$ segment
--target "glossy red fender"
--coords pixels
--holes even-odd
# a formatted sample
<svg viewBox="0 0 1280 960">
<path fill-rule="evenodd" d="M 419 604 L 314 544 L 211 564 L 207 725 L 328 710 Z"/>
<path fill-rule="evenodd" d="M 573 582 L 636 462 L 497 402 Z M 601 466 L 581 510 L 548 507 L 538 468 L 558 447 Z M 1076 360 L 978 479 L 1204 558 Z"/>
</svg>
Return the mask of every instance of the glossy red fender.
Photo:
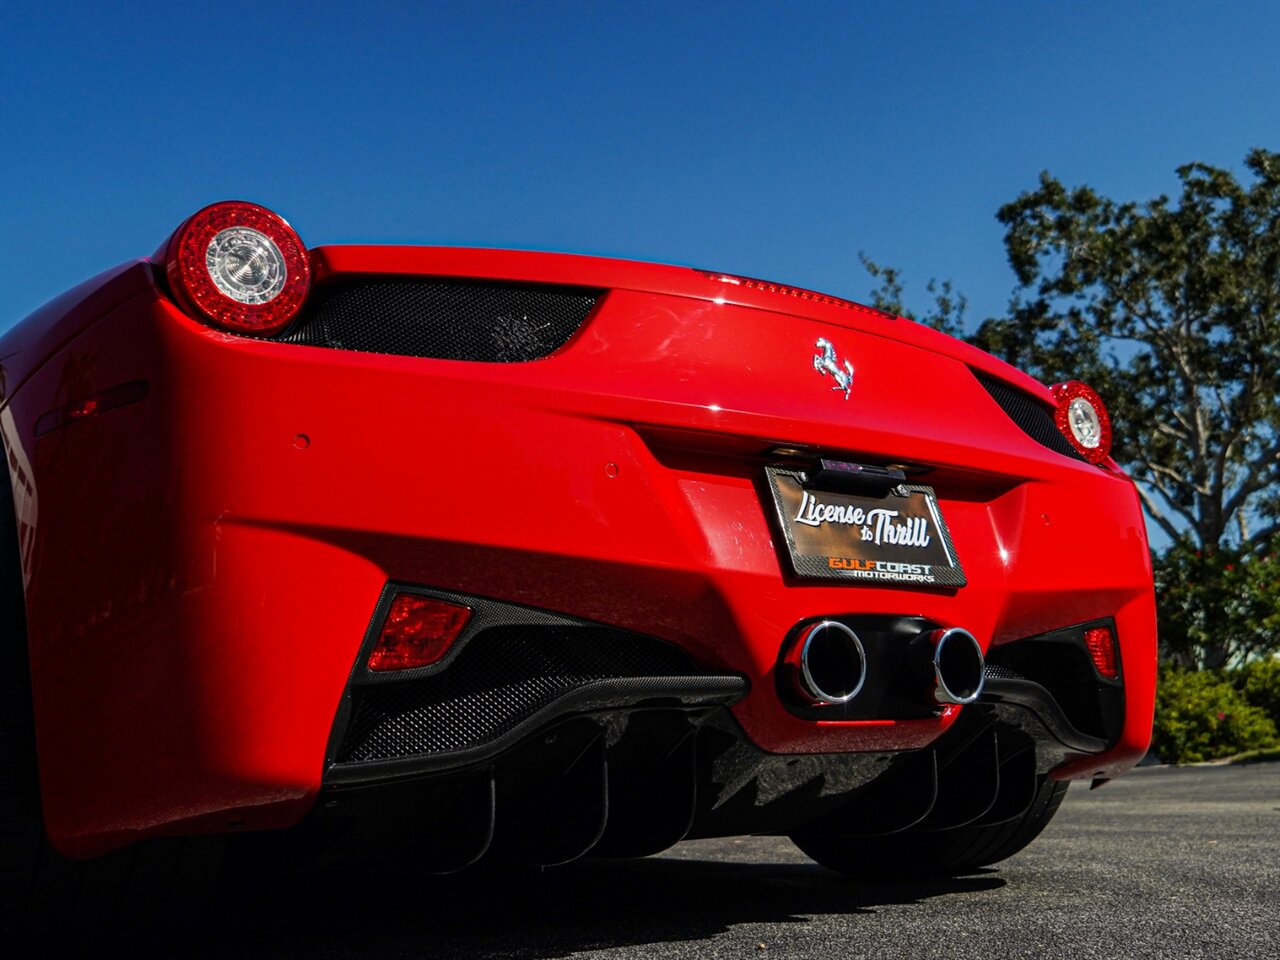
<svg viewBox="0 0 1280 960">
<path fill-rule="evenodd" d="M 1132 484 L 1110 460 L 1097 467 L 1047 451 L 1014 425 L 972 375 L 977 369 L 1053 403 L 1046 388 L 979 351 L 923 327 L 852 304 L 681 268 L 551 254 L 399 247 L 335 247 L 312 250 L 315 285 L 364 274 L 429 275 L 570 284 L 608 291 L 578 335 L 548 359 L 518 364 L 488 364 L 365 354 L 230 336 L 194 321 L 173 305 L 149 261 L 124 266 L 74 291 L 3 337 L 3 424 L 22 542 L 40 762 L 48 833 L 63 852 L 88 855 L 154 833 L 268 828 L 295 824 L 314 803 L 336 708 L 382 587 L 392 579 L 522 603 L 643 632 L 679 644 L 703 666 L 746 673 L 753 689 L 733 713 L 757 746 L 780 753 L 904 750 L 928 745 L 954 721 L 958 707 L 933 720 L 813 722 L 787 712 L 771 682 L 783 636 L 803 617 L 845 613 L 913 614 L 970 630 L 986 648 L 1086 620 L 1114 617 L 1127 689 L 1123 735 L 1108 753 L 1066 761 L 1055 777 L 1111 776 L 1135 764 L 1148 746 L 1154 693 L 1155 639 L 1151 569 L 1141 510 Z M 916 590 L 796 580 L 785 572 L 760 481 L 767 450 L 800 447 L 861 462 L 906 462 L 928 469 L 969 580 L 960 590 Z M 145 398 L 36 436 L 39 419 L 111 387 L 145 381 Z M 813 375 L 814 336 L 830 337 L 857 365 L 857 385 L 848 401 Z"/>
</svg>

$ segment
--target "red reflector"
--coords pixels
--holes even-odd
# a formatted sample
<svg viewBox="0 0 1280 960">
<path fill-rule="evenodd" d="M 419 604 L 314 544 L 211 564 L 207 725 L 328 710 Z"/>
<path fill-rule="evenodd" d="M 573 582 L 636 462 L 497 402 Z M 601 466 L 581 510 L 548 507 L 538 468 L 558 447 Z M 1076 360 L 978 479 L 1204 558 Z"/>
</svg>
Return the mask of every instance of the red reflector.
<svg viewBox="0 0 1280 960">
<path fill-rule="evenodd" d="M 38 418 L 34 430 L 35 436 L 40 437 L 68 424 L 94 416 L 143 399 L 148 393 L 148 381 L 133 381 L 113 387 L 91 396 L 48 412 Z"/>
<path fill-rule="evenodd" d="M 380 671 L 409 669 L 431 665 L 443 657 L 468 622 L 472 612 L 470 608 L 407 593 L 400 593 L 395 598 L 384 622 L 379 639 L 368 661 L 369 670 Z"/>
<path fill-rule="evenodd" d="M 1095 667 L 1100 674 L 1107 678 L 1114 679 L 1118 677 L 1118 671 L 1114 637 L 1110 628 L 1103 627 L 1085 630 L 1085 643 Z"/>
</svg>

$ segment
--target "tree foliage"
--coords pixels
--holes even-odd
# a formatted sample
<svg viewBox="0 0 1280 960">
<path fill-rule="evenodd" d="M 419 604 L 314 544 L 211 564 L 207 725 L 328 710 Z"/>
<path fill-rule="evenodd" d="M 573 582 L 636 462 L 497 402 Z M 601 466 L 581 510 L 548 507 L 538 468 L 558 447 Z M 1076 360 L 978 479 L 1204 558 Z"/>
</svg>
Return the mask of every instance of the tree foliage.
<svg viewBox="0 0 1280 960">
<path fill-rule="evenodd" d="M 1142 203 L 1113 201 L 1087 186 L 1070 188 L 1044 172 L 1037 187 L 1000 208 L 1006 253 L 1019 282 L 1006 317 L 986 319 L 968 340 L 1049 383 L 1078 378 L 1100 391 L 1116 427 L 1112 454 L 1134 478 L 1149 515 L 1174 543 L 1155 561 L 1162 652 L 1183 667 L 1229 667 L 1280 649 L 1280 566 L 1275 549 L 1280 518 L 1280 153 L 1255 148 L 1245 159 L 1247 178 L 1198 162 L 1179 167 L 1180 193 Z M 904 309 L 901 273 L 860 255 L 864 267 L 878 283 L 871 295 L 876 306 L 956 334 L 962 330 L 966 300 L 947 283 L 928 285 L 934 306 L 919 318 Z"/>
<path fill-rule="evenodd" d="M 924 314 L 918 315 L 908 310 L 903 301 L 903 283 L 900 271 L 892 267 L 879 265 L 863 253 L 859 253 L 860 262 L 869 275 L 879 283 L 871 292 L 870 304 L 877 309 L 895 316 L 905 317 L 930 326 L 954 337 L 963 337 L 967 297 L 955 290 L 950 280 L 929 279 L 926 289 L 933 301 L 929 310 Z"/>
<path fill-rule="evenodd" d="M 1276 532 L 1280 509 L 1280 154 L 1256 148 L 1245 159 L 1253 181 L 1242 185 L 1231 172 L 1195 162 L 1178 169 L 1182 192 L 1175 202 L 1164 196 L 1143 204 L 1110 200 L 1086 186 L 1069 189 L 1045 172 L 1037 188 L 999 209 L 1008 257 L 1020 283 L 1008 317 L 984 321 L 972 341 L 1049 382 L 1081 378 L 1103 394 L 1117 428 L 1114 455 L 1135 477 L 1151 518 L 1172 538 L 1189 537 L 1197 548 L 1218 547 L 1229 540 L 1265 549 Z"/>
<path fill-rule="evenodd" d="M 1232 679 L 1234 684 L 1248 703 L 1264 711 L 1276 724 L 1280 727 L 1280 657 L 1273 656 L 1254 660 L 1235 673 Z"/>
<path fill-rule="evenodd" d="M 1152 745 L 1152 750 L 1167 763 L 1199 762 L 1228 757 L 1252 751 L 1274 748 L 1279 743 L 1275 724 L 1260 707 L 1250 704 L 1219 671 L 1185 671 L 1175 666 L 1167 665 L 1161 669 L 1158 683 Z"/>
<path fill-rule="evenodd" d="M 1162 658 L 1185 667 L 1223 668 L 1241 666 L 1251 658 L 1280 651 L 1280 556 L 1273 552 L 1262 554 L 1237 546 L 1197 549 L 1185 539 L 1176 542 L 1154 560 L 1158 613 L 1158 629 Z"/>
</svg>

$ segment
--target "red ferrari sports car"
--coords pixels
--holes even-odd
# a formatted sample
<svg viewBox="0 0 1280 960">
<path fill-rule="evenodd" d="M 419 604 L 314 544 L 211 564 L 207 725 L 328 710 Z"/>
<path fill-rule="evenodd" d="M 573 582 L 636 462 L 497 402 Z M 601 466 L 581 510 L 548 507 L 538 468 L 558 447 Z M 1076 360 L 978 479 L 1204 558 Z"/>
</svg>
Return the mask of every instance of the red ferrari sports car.
<svg viewBox="0 0 1280 960">
<path fill-rule="evenodd" d="M 550 865 L 581 857 L 650 855 L 686 838 L 758 833 L 787 835 L 818 863 L 860 877 L 969 870 L 1017 852 L 1047 824 L 1072 779 L 1105 780 L 1134 765 L 1149 744 L 1155 677 L 1154 599 L 1144 522 L 1133 484 L 1110 458 L 1111 424 L 1098 394 L 1076 381 L 1048 388 L 979 350 L 924 327 L 832 296 L 713 271 L 567 255 L 423 247 L 305 246 L 281 217 L 252 203 L 224 201 L 197 212 L 152 256 L 110 270 L 54 300 L 0 338 L 0 423 L 9 468 L 0 513 L 5 632 L 0 662 L 5 924 L 15 927 L 41 903 L 77 910 L 70 887 L 128 895 L 122 877 L 172 879 L 216 859 L 182 852 L 234 834 L 287 840 L 298 856 L 408 858 L 428 870 L 453 871 L 486 857 Z"/>
</svg>

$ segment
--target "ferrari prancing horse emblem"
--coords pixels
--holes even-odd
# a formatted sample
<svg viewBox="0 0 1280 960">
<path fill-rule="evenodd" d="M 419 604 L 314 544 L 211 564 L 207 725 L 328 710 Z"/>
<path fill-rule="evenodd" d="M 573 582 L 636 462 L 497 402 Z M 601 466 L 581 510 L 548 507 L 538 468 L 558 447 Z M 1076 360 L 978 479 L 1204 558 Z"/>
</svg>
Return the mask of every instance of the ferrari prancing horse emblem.
<svg viewBox="0 0 1280 960">
<path fill-rule="evenodd" d="M 846 359 L 841 367 L 834 345 L 824 338 L 818 338 L 816 345 L 819 352 L 813 357 L 813 368 L 824 376 L 830 375 L 836 381 L 831 390 L 843 391 L 845 400 L 848 400 L 853 380 L 854 370 L 851 363 Z"/>
</svg>

